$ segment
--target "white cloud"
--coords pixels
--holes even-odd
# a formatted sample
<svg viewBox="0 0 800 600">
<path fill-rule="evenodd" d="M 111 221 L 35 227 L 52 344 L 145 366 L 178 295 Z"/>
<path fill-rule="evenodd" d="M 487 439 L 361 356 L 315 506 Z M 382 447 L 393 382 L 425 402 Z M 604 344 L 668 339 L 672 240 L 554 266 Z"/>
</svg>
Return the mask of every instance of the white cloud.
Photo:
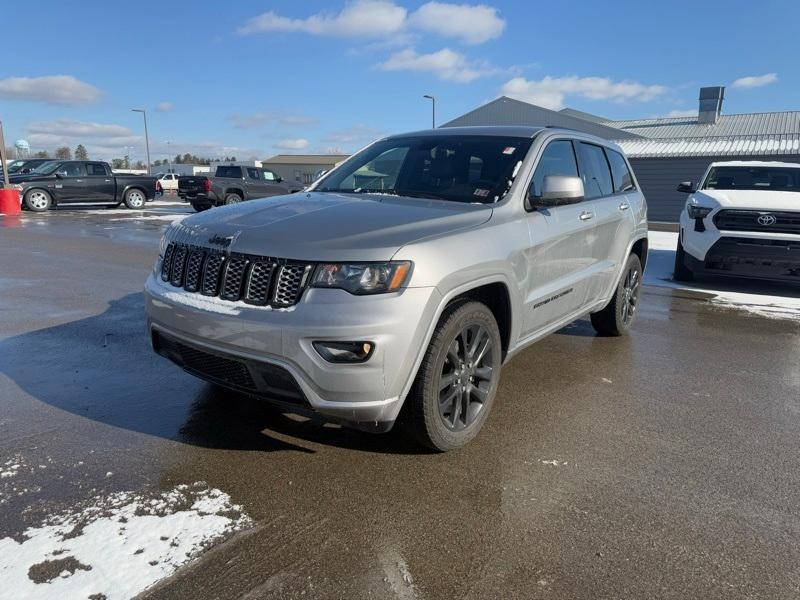
<svg viewBox="0 0 800 600">
<path fill-rule="evenodd" d="M 668 113 L 667 113 L 666 117 L 698 117 L 698 109 L 675 109 L 677 110 L 672 110 Z"/>
<path fill-rule="evenodd" d="M 386 71 L 406 71 L 429 72 L 444 80 L 459 83 L 466 83 L 485 76 L 497 74 L 500 70 L 484 62 L 471 62 L 462 54 L 447 48 L 427 54 L 418 54 L 413 48 L 408 48 L 401 51 L 394 53 L 384 62 L 378 65 L 379 69 Z"/>
<path fill-rule="evenodd" d="M 155 111 L 158 112 L 167 112 L 171 111 L 174 107 L 174 104 L 171 102 L 161 102 L 155 106 Z"/>
<path fill-rule="evenodd" d="M 278 149 L 287 150 L 303 150 L 309 147 L 309 142 L 307 139 L 299 138 L 297 139 L 282 139 L 275 143 L 273 146 Z"/>
<path fill-rule="evenodd" d="M 72 76 L 64 75 L 54 75 L 56 76 L 30 77 L 12 77 L 0 80 L 0 98 L 8 100 L 16 100 L 41 102 L 53 105 L 69 106 L 87 104 L 97 101 L 103 93 L 99 89 Z"/>
<path fill-rule="evenodd" d="M 236 114 L 227 118 L 235 128 L 242 129 L 251 129 L 260 127 L 270 124 L 275 124 L 285 126 L 298 126 L 311 125 L 317 123 L 317 118 L 301 114 L 286 113 L 279 111 L 266 111 L 264 112 L 256 112 L 248 114 Z"/>
<path fill-rule="evenodd" d="M 452 4 L 432 1 L 425 4 L 409 16 L 408 23 L 410 27 L 440 36 L 455 38 L 469 44 L 480 44 L 500 36 L 505 28 L 505 21 L 499 17 L 497 9 L 486 5 Z"/>
<path fill-rule="evenodd" d="M 778 81 L 777 73 L 769 73 L 759 76 L 748 76 L 737 79 L 732 83 L 732 88 L 753 88 L 765 86 L 774 83 Z"/>
<path fill-rule="evenodd" d="M 362 39 L 366 37 L 382 38 L 386 41 L 396 43 L 398 37 L 407 43 L 409 32 L 418 31 L 441 37 L 453 38 L 468 44 L 480 44 L 500 36 L 507 24 L 498 14 L 498 9 L 482 4 L 478 5 L 458 4 L 433 1 L 424 4 L 411 14 L 403 7 L 390 0 L 352 0 L 338 13 L 320 12 L 304 18 L 291 18 L 269 11 L 248 20 L 237 32 L 242 35 L 264 32 L 301 32 L 306 34 Z"/>
<path fill-rule="evenodd" d="M 239 34 L 246 35 L 261 32 L 279 31 L 288 32 L 302 32 L 317 35 L 338 36 L 347 37 L 354 36 L 363 37 L 367 36 L 378 37 L 398 32 L 404 27 L 407 11 L 390 0 L 356 0 L 349 3 L 337 14 L 321 12 L 305 18 L 287 18 L 270 11 L 249 19 L 246 24 L 238 29 Z"/>
<path fill-rule="evenodd" d="M 579 77 L 575 76 L 555 78 L 548 76 L 540 80 L 531 81 L 521 77 L 515 77 L 504 84 L 501 90 L 502 94 L 544 107 L 556 110 L 563 108 L 565 96 L 574 95 L 594 100 L 602 100 L 615 102 L 636 101 L 646 102 L 654 99 L 666 92 L 666 87 L 659 85 L 647 85 L 631 81 L 614 81 L 608 78 L 594 77 Z"/>
<path fill-rule="evenodd" d="M 344 144 L 365 141 L 371 141 L 381 136 L 381 131 L 363 124 L 357 124 L 351 127 L 332 132 L 324 140 L 333 143 Z"/>
<path fill-rule="evenodd" d="M 59 120 L 47 122 L 37 122 L 31 123 L 28 127 L 29 132 L 37 134 L 45 134 L 66 136 L 100 138 L 132 136 L 134 134 L 129 128 L 115 124 L 105 124 L 101 123 L 80 121 L 69 119 L 59 119 Z"/>
</svg>

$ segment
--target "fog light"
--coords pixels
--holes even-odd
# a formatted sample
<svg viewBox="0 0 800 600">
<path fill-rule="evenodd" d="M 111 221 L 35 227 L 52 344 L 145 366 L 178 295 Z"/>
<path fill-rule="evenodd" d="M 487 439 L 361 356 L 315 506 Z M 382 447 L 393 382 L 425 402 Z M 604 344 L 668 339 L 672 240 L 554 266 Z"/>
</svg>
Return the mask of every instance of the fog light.
<svg viewBox="0 0 800 600">
<path fill-rule="evenodd" d="M 362 363 L 367 361 L 371 356 L 374 350 L 375 344 L 371 342 L 361 341 L 346 342 L 334 341 L 317 341 L 312 344 L 322 358 L 331 363 Z"/>
</svg>

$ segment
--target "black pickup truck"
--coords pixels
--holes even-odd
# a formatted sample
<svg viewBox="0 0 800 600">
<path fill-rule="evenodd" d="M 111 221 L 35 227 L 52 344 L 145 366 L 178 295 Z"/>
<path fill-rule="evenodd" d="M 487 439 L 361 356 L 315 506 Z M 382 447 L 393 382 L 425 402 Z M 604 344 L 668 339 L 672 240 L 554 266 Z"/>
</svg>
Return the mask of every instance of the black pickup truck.
<svg viewBox="0 0 800 600">
<path fill-rule="evenodd" d="M 213 177 L 204 175 L 182 176 L 178 178 L 178 194 L 181 199 L 190 202 L 196 211 L 201 211 L 214 206 L 237 203 L 247 200 L 294 193 L 302 189 L 304 185 L 293 182 L 286 182 L 271 170 L 264 168 L 244 165 L 218 165 Z"/>
<path fill-rule="evenodd" d="M 95 161 L 54 160 L 42 164 L 28 173 L 10 176 L 9 180 L 13 188 L 18 190 L 22 198 L 23 207 L 32 211 L 41 212 L 60 204 L 105 204 L 111 206 L 118 206 L 123 203 L 130 209 L 140 209 L 156 195 L 156 177 L 141 175 L 115 175 L 107 163 Z"/>
</svg>

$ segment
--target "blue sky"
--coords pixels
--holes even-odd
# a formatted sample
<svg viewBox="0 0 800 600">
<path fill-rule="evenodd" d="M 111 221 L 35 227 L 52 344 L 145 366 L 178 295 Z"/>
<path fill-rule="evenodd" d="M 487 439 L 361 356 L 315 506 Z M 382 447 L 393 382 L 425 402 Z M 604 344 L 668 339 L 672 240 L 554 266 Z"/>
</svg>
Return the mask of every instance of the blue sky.
<svg viewBox="0 0 800 600">
<path fill-rule="evenodd" d="M 207 156 L 265 157 L 282 152 L 354 151 L 380 134 L 423 128 L 430 124 L 430 104 L 421 95 L 437 96 L 437 120 L 440 124 L 504 93 L 553 108 L 567 106 L 617 119 L 686 113 L 696 109 L 699 86 L 727 85 L 724 113 L 800 110 L 800 70 L 796 64 L 800 2 L 590 2 L 490 1 L 474 3 L 389 0 L 176 2 L 142 0 L 120 11 L 111 1 L 64 2 L 43 0 L 6 7 L 3 18 L 6 59 L 0 69 L 0 118 L 5 123 L 7 143 L 24 136 L 35 150 L 84 143 L 93 157 L 109 159 L 130 152 L 133 159 L 144 157 L 141 117 L 129 108 L 147 108 L 153 159 L 185 151 Z"/>
</svg>

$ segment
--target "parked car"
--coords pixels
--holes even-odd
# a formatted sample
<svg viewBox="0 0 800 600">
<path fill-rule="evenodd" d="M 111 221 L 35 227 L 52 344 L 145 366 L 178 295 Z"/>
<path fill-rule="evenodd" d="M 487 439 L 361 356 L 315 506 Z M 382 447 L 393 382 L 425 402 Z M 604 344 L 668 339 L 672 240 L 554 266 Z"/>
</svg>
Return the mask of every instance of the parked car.
<svg viewBox="0 0 800 600">
<path fill-rule="evenodd" d="M 502 365 L 527 346 L 588 313 L 599 334 L 617 336 L 628 333 L 638 311 L 642 273 L 647 257 L 646 203 L 623 152 L 612 142 L 574 131 L 531 127 L 468 127 L 430 130 L 381 139 L 330 171 L 303 194 L 224 207 L 189 217 L 167 228 L 156 265 L 145 286 L 147 324 L 155 351 L 207 381 L 270 400 L 297 412 L 308 412 L 374 431 L 387 431 L 397 421 L 422 443 L 441 452 L 466 444 L 481 428 L 495 400 Z"/>
<path fill-rule="evenodd" d="M 25 174 L 30 172 L 37 167 L 46 162 L 48 162 L 53 159 L 46 159 L 37 158 L 33 159 L 18 159 L 7 162 L 9 176 L 17 174 Z M 0 174 L 2 174 L 2 167 L 0 167 Z"/>
<path fill-rule="evenodd" d="M 225 204 L 233 204 L 253 199 L 293 193 L 301 190 L 303 186 L 295 182 L 284 182 L 282 178 L 269 169 L 251 166 L 230 164 L 217 166 L 213 177 L 199 175 L 178 177 L 178 193 L 180 198 L 189 202 L 199 212 L 208 208 Z"/>
<path fill-rule="evenodd" d="M 682 182 L 677 189 L 690 195 L 680 217 L 680 231 L 675 259 L 674 278 L 680 281 L 691 281 L 695 275 L 712 274 L 800 283 L 800 164 L 775 162 L 730 161 L 711 163 L 697 188 L 690 182 Z"/>
<path fill-rule="evenodd" d="M 128 175 L 114 175 L 107 163 L 95 161 L 53 160 L 42 164 L 29 173 L 10 177 L 10 183 L 19 191 L 22 198 L 23 207 L 32 211 L 41 212 L 60 204 L 92 203 L 119 206 L 122 202 L 130 209 L 139 209 L 156 196 L 156 178 L 152 176 Z"/>
<path fill-rule="evenodd" d="M 170 191 L 178 191 L 178 175 L 174 173 L 160 173 L 156 175 L 157 179 L 160 185 L 161 190 L 165 192 Z"/>
</svg>

